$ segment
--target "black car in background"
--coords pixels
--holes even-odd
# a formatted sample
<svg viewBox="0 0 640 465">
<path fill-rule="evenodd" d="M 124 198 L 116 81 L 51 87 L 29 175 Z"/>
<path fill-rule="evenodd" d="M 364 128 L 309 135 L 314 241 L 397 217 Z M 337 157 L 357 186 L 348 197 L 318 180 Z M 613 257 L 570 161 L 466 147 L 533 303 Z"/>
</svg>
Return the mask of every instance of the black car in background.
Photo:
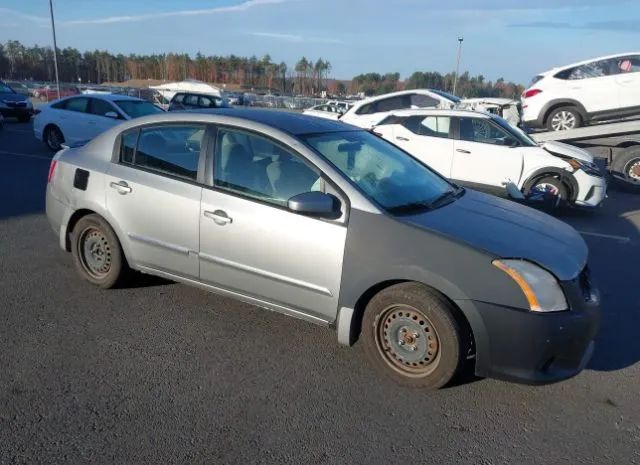
<svg viewBox="0 0 640 465">
<path fill-rule="evenodd" d="M 8 85 L 2 81 L 0 81 L 0 113 L 4 117 L 14 117 L 23 122 L 29 121 L 33 113 L 33 106 L 28 96 L 16 92 Z"/>
<path fill-rule="evenodd" d="M 174 95 L 171 100 L 167 111 L 178 111 L 200 109 L 223 108 L 229 107 L 229 104 L 222 97 L 209 94 L 202 94 L 190 92 L 179 92 Z"/>
</svg>

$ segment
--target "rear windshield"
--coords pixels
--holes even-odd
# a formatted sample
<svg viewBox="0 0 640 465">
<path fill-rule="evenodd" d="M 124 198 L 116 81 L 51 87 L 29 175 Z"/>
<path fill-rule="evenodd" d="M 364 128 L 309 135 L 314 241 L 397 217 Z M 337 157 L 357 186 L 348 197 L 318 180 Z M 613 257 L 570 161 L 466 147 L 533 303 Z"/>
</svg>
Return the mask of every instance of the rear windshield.
<svg viewBox="0 0 640 465">
<path fill-rule="evenodd" d="M 135 118 L 144 116 L 163 112 L 163 110 L 156 106 L 150 103 L 145 101 L 127 100 L 119 100 L 114 103 L 123 110 L 126 114 L 132 118 Z"/>
</svg>

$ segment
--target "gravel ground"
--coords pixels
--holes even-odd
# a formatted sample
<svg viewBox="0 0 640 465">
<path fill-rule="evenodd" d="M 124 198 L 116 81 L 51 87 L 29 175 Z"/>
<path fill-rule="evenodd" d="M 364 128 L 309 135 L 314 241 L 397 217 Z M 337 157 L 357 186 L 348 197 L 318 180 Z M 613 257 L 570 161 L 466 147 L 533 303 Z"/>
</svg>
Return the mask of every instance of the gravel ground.
<svg viewBox="0 0 640 465">
<path fill-rule="evenodd" d="M 44 215 L 44 187 L 51 154 L 33 138 L 30 125 L 8 121 L 0 132 L 0 183 L 4 196 L 0 209 L 0 464 L 160 463 L 397 464 L 401 463 L 516 464 L 607 464 L 640 463 L 640 407 L 638 400 L 640 373 L 640 293 L 640 197 L 613 191 L 605 207 L 593 213 L 566 213 L 563 218 L 582 232 L 590 247 L 592 268 L 603 295 L 603 322 L 595 354 L 587 370 L 574 379 L 551 386 L 530 387 L 489 380 L 468 379 L 437 393 L 404 389 L 376 376 L 367 364 L 360 344 L 350 349 L 339 346 L 332 331 L 179 284 L 148 278 L 132 288 L 101 292 L 76 277 L 69 255 L 60 250 Z"/>
</svg>

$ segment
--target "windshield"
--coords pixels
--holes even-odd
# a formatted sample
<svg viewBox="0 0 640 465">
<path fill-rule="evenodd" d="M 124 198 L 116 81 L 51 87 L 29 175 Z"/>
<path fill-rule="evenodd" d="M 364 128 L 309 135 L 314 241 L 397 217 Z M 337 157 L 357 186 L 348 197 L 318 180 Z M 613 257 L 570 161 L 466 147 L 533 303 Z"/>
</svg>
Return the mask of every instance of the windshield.
<svg viewBox="0 0 640 465">
<path fill-rule="evenodd" d="M 393 145 L 366 131 L 349 131 L 306 135 L 301 137 L 307 144 L 318 152 L 348 178 L 370 198 L 383 208 L 392 213 L 407 213 L 411 211 L 433 207 L 435 202 L 451 194 L 459 193 L 457 188 L 406 153 Z"/>
<path fill-rule="evenodd" d="M 433 89 L 429 89 L 433 92 L 456 103 L 456 104 L 461 102 L 460 98 L 452 94 L 439 90 Z"/>
<path fill-rule="evenodd" d="M 12 88 L 5 84 L 0 82 L 0 93 L 15 93 Z"/>
<path fill-rule="evenodd" d="M 126 114 L 132 118 L 135 118 L 144 116 L 163 112 L 163 110 L 154 105 L 150 103 L 145 101 L 129 100 L 114 101 Z"/>
<path fill-rule="evenodd" d="M 520 129 L 513 126 L 505 120 L 503 118 L 493 115 L 492 118 L 495 122 L 508 132 L 519 142 L 521 146 L 537 146 L 538 144 L 529 136 Z"/>
</svg>

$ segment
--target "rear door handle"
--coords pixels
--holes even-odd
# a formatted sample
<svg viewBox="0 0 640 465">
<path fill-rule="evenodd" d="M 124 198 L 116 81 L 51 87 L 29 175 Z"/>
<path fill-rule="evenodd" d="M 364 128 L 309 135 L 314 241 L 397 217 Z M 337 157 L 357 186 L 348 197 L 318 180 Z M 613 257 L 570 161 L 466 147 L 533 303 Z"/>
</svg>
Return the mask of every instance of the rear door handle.
<svg viewBox="0 0 640 465">
<path fill-rule="evenodd" d="M 463 149 L 459 149 L 461 148 L 457 149 L 456 148 L 456 152 L 462 153 L 465 154 L 470 154 L 471 152 L 467 150 Z"/>
<path fill-rule="evenodd" d="M 129 193 L 132 192 L 132 188 L 124 181 L 121 181 L 117 182 L 110 182 L 110 187 L 116 189 L 120 195 L 125 195 Z"/>
<path fill-rule="evenodd" d="M 396 139 L 402 141 L 409 141 L 410 139 L 400 136 L 397 136 Z"/>
<path fill-rule="evenodd" d="M 216 224 L 221 225 L 225 225 L 233 222 L 232 218 L 228 216 L 226 212 L 222 210 L 216 210 L 214 211 L 204 211 L 204 216 L 208 218 L 213 220 Z"/>
</svg>

